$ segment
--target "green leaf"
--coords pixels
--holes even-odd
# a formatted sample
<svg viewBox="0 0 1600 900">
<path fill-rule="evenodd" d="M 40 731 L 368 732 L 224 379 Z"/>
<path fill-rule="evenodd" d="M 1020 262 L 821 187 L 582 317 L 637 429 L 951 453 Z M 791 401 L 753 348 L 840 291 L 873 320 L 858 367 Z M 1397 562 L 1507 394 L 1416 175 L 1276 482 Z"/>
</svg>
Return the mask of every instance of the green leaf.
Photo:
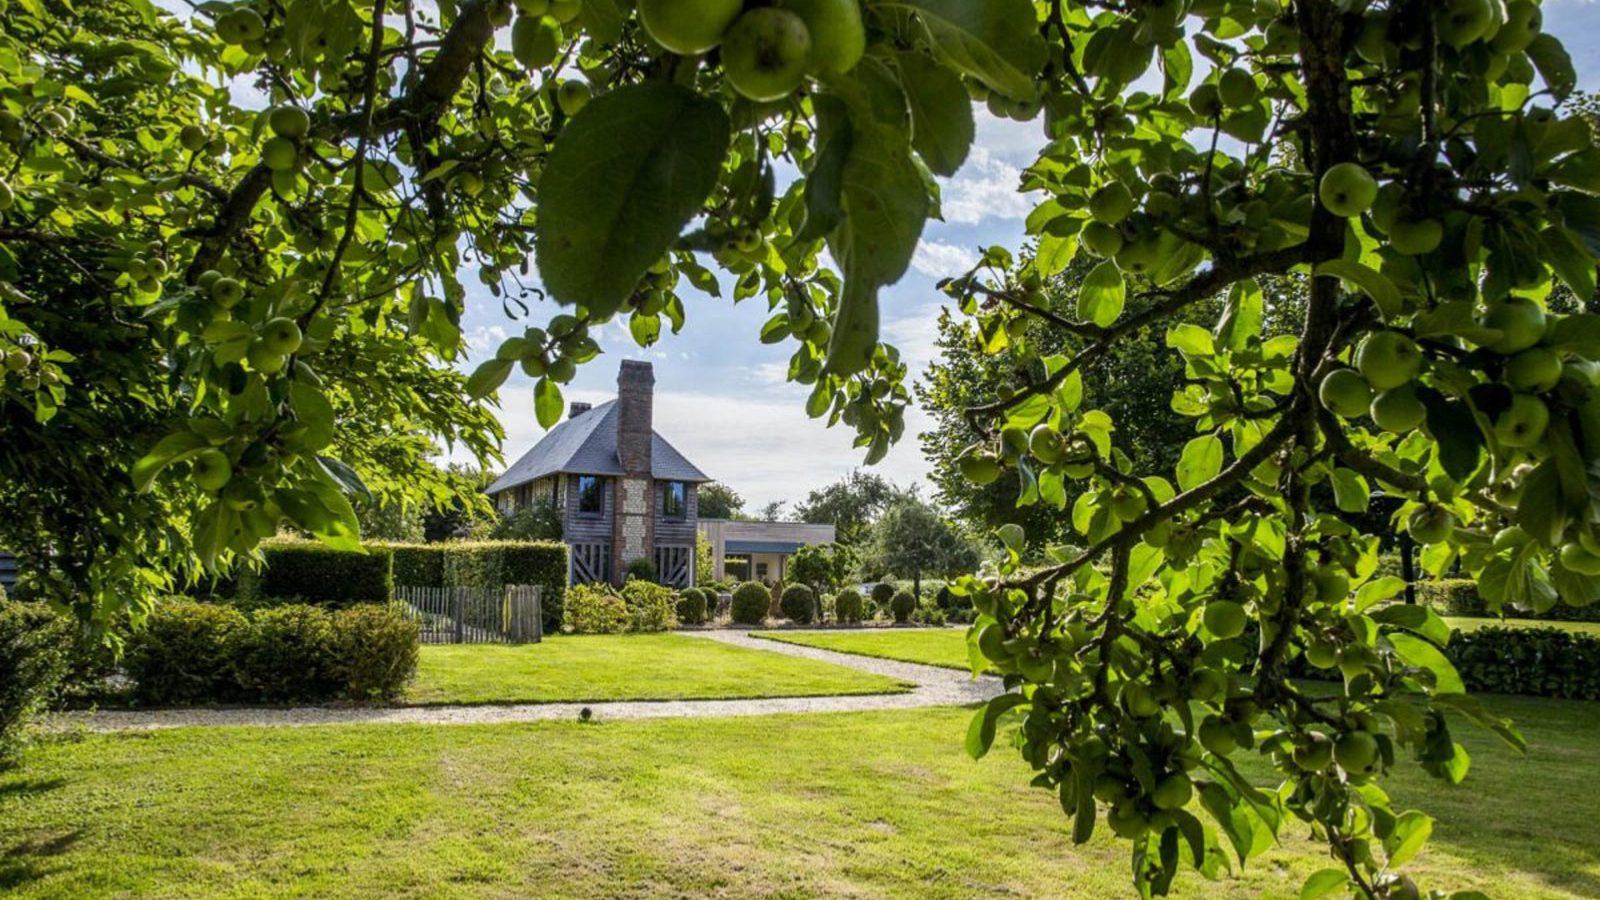
<svg viewBox="0 0 1600 900">
<path fill-rule="evenodd" d="M 988 752 L 994 740 L 998 719 L 1003 713 L 1028 702 L 1027 698 L 1019 694 L 1007 693 L 991 699 L 979 710 L 970 723 L 965 742 L 966 750 L 973 759 L 980 759 Z"/>
<path fill-rule="evenodd" d="M 1547 547 L 1558 546 L 1568 521 L 1567 506 L 1562 497 L 1559 471 L 1555 459 L 1545 459 L 1527 477 L 1516 512 L 1516 523 Z"/>
<path fill-rule="evenodd" d="M 364 481 L 355 470 L 339 459 L 319 454 L 316 458 L 326 474 L 335 481 L 346 494 L 360 497 L 370 502 L 373 496 Z"/>
<path fill-rule="evenodd" d="M 1047 49 L 1036 25 L 1036 18 L 1031 0 L 987 0 L 978 4 L 967 0 L 880 0 L 873 6 L 878 9 L 903 11 L 915 14 L 940 58 L 950 65 L 1010 97 L 1027 98 L 1035 92 L 1034 77 L 1046 62 Z"/>
<path fill-rule="evenodd" d="M 1400 868 L 1413 859 L 1426 843 L 1431 834 L 1434 822 L 1432 818 L 1416 810 L 1403 812 L 1396 820 L 1393 832 L 1384 842 L 1388 857 L 1388 868 Z"/>
<path fill-rule="evenodd" d="M 536 418 L 541 427 L 548 429 L 554 426 L 561 418 L 563 410 L 563 401 L 561 389 L 556 383 L 548 378 L 540 378 L 536 384 L 534 394 Z"/>
<path fill-rule="evenodd" d="M 1435 611 L 1423 605 L 1394 604 L 1372 612 L 1371 618 L 1382 624 L 1393 625 L 1413 632 L 1440 646 L 1447 644 L 1451 635 L 1451 628 Z"/>
<path fill-rule="evenodd" d="M 1549 263 L 1553 271 L 1580 297 L 1593 297 L 1596 292 L 1596 261 L 1570 231 L 1552 226 L 1539 233 L 1539 239 L 1545 261 Z M 1600 193 L 1600 186 L 1595 190 Z"/>
<path fill-rule="evenodd" d="M 917 52 L 902 52 L 896 55 L 901 75 L 901 82 L 911 114 L 912 145 L 929 169 L 938 175 L 949 176 L 954 174 L 966 159 L 974 138 L 975 128 L 971 99 L 958 74 L 925 55 Z"/>
<path fill-rule="evenodd" d="M 1177 350 L 1188 358 L 1215 356 L 1216 349 L 1213 335 L 1201 326 L 1190 323 L 1182 323 L 1173 327 L 1168 331 L 1165 339 L 1167 347 Z"/>
<path fill-rule="evenodd" d="M 1358 513 L 1366 511 L 1370 500 L 1370 489 L 1364 477 L 1352 470 L 1343 468 L 1335 468 L 1331 477 L 1331 481 L 1337 507 L 1343 512 Z"/>
<path fill-rule="evenodd" d="M 996 535 L 1006 547 L 1020 554 L 1024 551 L 1026 542 L 1024 529 L 1016 523 L 1007 523 L 996 530 Z"/>
<path fill-rule="evenodd" d="M 1213 478 L 1221 471 L 1224 455 L 1224 448 L 1220 439 L 1214 435 L 1208 434 L 1194 438 L 1185 445 L 1176 469 L 1177 479 L 1180 491 L 1187 491 Z"/>
<path fill-rule="evenodd" d="M 817 151 L 803 189 L 805 216 L 802 226 L 795 236 L 797 241 L 810 242 L 826 237 L 843 219 L 842 197 L 844 170 L 853 142 L 853 131 L 843 100 L 824 94 L 812 98 L 818 120 Z"/>
<path fill-rule="evenodd" d="M 1263 323 L 1264 301 L 1262 290 L 1254 279 L 1247 279 L 1233 284 L 1223 314 L 1216 327 L 1216 338 L 1223 346 L 1234 350 L 1243 349 L 1251 337 L 1259 336 Z"/>
<path fill-rule="evenodd" d="M 1106 260 L 1100 263 L 1089 273 L 1080 286 L 1077 303 L 1078 316 L 1101 327 L 1109 327 L 1121 314 L 1126 298 L 1126 284 L 1122 273 L 1114 261 Z"/>
<path fill-rule="evenodd" d="M 1570 56 L 1557 38 L 1547 33 L 1541 33 L 1533 39 L 1525 51 L 1556 99 L 1565 99 L 1576 86 L 1576 73 Z"/>
<path fill-rule="evenodd" d="M 514 360 L 495 358 L 480 364 L 467 381 L 465 386 L 468 396 L 474 399 L 482 399 L 495 391 L 504 383 L 511 373 Z"/>
<path fill-rule="evenodd" d="M 1305 881 L 1300 892 L 1300 900 L 1316 900 L 1329 894 L 1346 889 L 1349 884 L 1349 877 L 1343 869 L 1331 868 L 1325 868 L 1314 873 Z"/>
<path fill-rule="evenodd" d="M 759 338 L 762 344 L 774 344 L 779 343 L 788 338 L 792 332 L 787 314 L 780 312 L 768 320 L 763 326 L 760 332 Z"/>
<path fill-rule="evenodd" d="M 209 446 L 209 441 L 200 435 L 187 431 L 166 435 L 131 467 L 131 476 L 136 489 L 141 492 L 147 491 L 160 471 L 170 464 L 186 459 Z"/>
<path fill-rule="evenodd" d="M 1484 438 L 1476 419 L 1467 403 L 1458 399 L 1440 397 L 1427 401 L 1427 429 L 1437 442 L 1437 453 L 1440 466 L 1456 481 L 1461 484 L 1477 469 L 1481 458 Z"/>
<path fill-rule="evenodd" d="M 686 87 L 668 81 L 652 80 L 615 89 L 594 99 L 566 125 L 552 151 L 539 185 L 536 260 L 547 291 L 562 304 L 581 304 L 600 316 L 613 314 L 632 293 L 649 266 L 661 258 L 701 206 L 717 182 L 728 145 L 730 124 L 719 103 Z"/>
<path fill-rule="evenodd" d="M 1440 694 L 1465 693 L 1465 687 L 1460 676 L 1451 662 L 1434 644 L 1419 637 L 1403 633 L 1392 633 L 1387 636 L 1397 655 L 1410 666 L 1430 672 L 1434 675 L 1435 692 Z"/>
<path fill-rule="evenodd" d="M 1353 260 L 1339 258 L 1322 262 L 1315 267 L 1314 274 L 1321 276 L 1335 277 L 1370 297 L 1378 307 L 1384 318 L 1390 318 L 1399 315 L 1404 307 L 1398 290 L 1389 278 L 1369 267 Z"/>
<path fill-rule="evenodd" d="M 313 451 L 322 449 L 332 443 L 334 435 L 334 411 L 332 405 L 321 390 L 305 381 L 295 380 L 289 387 L 289 397 L 297 422 L 305 429 L 299 434 L 298 443 L 302 449 Z"/>
<path fill-rule="evenodd" d="M 659 339 L 661 331 L 661 323 L 659 315 L 646 315 L 636 310 L 629 318 L 629 330 L 636 343 L 642 347 L 648 347 L 652 345 Z"/>
</svg>

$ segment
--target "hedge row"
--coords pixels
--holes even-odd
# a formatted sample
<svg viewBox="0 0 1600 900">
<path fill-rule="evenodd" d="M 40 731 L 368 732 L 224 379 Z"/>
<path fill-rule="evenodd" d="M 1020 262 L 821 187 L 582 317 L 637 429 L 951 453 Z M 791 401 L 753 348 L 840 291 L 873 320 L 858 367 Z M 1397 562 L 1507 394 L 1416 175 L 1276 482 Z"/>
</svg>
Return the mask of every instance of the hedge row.
<svg viewBox="0 0 1600 900">
<path fill-rule="evenodd" d="M 388 547 L 375 545 L 362 552 L 340 551 L 312 541 L 273 541 L 262 544 L 263 563 L 259 570 L 244 570 L 239 576 L 236 597 L 248 607 L 275 605 L 284 602 L 304 602 L 338 610 L 360 603 L 386 603 L 393 595 L 392 554 Z"/>
<path fill-rule="evenodd" d="M 567 591 L 562 631 L 581 634 L 604 634 L 658 632 L 677 627 L 677 601 L 671 589 L 648 581 L 629 581 L 620 592 L 603 583 L 575 585 Z"/>
<path fill-rule="evenodd" d="M 259 609 L 248 614 L 233 606 L 180 600 L 160 604 L 129 638 L 124 663 L 136 700 L 144 705 L 173 706 L 213 703 L 270 703 L 319 702 L 333 699 L 390 700 L 397 698 L 416 669 L 420 643 L 417 625 L 386 604 L 359 604 L 333 612 L 317 605 L 291 604 Z"/>
<path fill-rule="evenodd" d="M 0 770 L 12 763 L 21 751 L 26 723 L 47 704 L 57 689 L 70 664 L 73 644 L 72 630 L 67 619 L 39 603 L 4 600 L 0 591 Z"/>
<path fill-rule="evenodd" d="M 1445 650 L 1469 691 L 1527 695 L 1565 699 L 1600 700 L 1600 639 L 1555 628 L 1525 628 L 1485 627 L 1474 632 L 1455 632 Z"/>
<path fill-rule="evenodd" d="M 1471 579 L 1441 579 L 1416 582 L 1417 599 L 1444 615 L 1479 617 L 1496 615 L 1488 609 L 1478 590 L 1476 582 Z M 1600 603 L 1583 606 L 1575 606 L 1561 601 L 1543 614 L 1509 609 L 1502 611 L 1508 616 L 1549 621 L 1579 621 L 1600 622 Z"/>
</svg>

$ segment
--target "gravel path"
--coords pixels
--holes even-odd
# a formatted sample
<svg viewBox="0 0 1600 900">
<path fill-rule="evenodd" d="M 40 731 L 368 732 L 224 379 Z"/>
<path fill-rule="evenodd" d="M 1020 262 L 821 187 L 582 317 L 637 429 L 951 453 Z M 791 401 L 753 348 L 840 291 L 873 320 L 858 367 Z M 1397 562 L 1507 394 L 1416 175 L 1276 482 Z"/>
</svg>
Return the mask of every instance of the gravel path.
<svg viewBox="0 0 1600 900">
<path fill-rule="evenodd" d="M 60 729 L 82 728 L 99 732 L 202 726 L 291 726 L 345 724 L 489 724 L 576 719 L 583 708 L 591 709 L 594 720 L 611 720 L 674 717 L 720 717 L 777 714 L 885 710 L 968 704 L 984 701 L 1002 692 L 999 679 L 988 675 L 975 679 L 957 670 L 874 658 L 754 638 L 742 631 L 684 632 L 686 636 L 722 642 L 745 648 L 812 659 L 894 678 L 916 685 L 911 691 L 896 694 L 731 700 L 688 700 L 409 707 L 332 707 L 141 710 L 110 710 L 59 713 L 46 720 L 48 727 Z"/>
</svg>

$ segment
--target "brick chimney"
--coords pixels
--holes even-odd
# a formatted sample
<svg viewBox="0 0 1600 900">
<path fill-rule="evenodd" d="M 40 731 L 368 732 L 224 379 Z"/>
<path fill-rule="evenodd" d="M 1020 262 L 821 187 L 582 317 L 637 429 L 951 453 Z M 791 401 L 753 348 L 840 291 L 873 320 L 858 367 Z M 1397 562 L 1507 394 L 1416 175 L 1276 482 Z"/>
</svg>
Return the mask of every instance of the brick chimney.
<svg viewBox="0 0 1600 900">
<path fill-rule="evenodd" d="M 654 378 L 652 365 L 646 361 L 623 360 L 619 371 L 618 384 L 617 449 L 621 469 L 629 475 L 648 476 L 651 470 L 651 449 L 653 429 L 652 411 Z"/>
<path fill-rule="evenodd" d="M 593 406 L 589 403 L 578 401 L 571 401 L 569 408 L 569 419 L 577 417 L 589 411 Z"/>
<path fill-rule="evenodd" d="M 653 428 L 652 415 L 654 378 L 651 363 L 624 359 L 619 370 L 616 425 L 617 453 L 623 475 L 616 480 L 616 499 L 613 525 L 612 582 L 621 585 L 629 563 L 641 558 L 654 560 L 654 484 L 651 474 Z"/>
</svg>

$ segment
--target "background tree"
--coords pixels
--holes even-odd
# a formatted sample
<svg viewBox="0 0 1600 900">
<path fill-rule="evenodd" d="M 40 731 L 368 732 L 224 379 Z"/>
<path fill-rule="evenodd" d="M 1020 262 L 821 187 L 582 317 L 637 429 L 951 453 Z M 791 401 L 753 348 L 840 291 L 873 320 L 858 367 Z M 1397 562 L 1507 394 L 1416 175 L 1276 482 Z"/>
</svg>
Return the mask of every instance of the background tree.
<svg viewBox="0 0 1600 900">
<path fill-rule="evenodd" d="M 548 499 L 542 499 L 520 507 L 508 515 L 500 515 L 488 530 L 488 537 L 498 540 L 542 541 L 560 541 L 564 536 L 565 519 L 562 510 Z"/>
<path fill-rule="evenodd" d="M 745 504 L 744 499 L 731 488 L 719 482 L 709 482 L 700 486 L 697 491 L 698 516 L 703 519 L 736 519 L 740 517 Z"/>
<path fill-rule="evenodd" d="M 766 522 L 774 522 L 782 520 L 784 515 L 786 502 L 781 500 L 775 500 L 764 505 L 759 512 L 757 516 L 758 520 Z"/>
<path fill-rule="evenodd" d="M 796 514 L 803 522 L 834 525 L 837 539 L 846 544 L 860 540 L 865 528 L 876 519 L 899 492 L 894 485 L 879 475 L 857 469 L 838 481 L 819 489 L 811 491 L 796 508 Z"/>
<path fill-rule="evenodd" d="M 913 593 L 920 599 L 922 578 L 926 575 L 949 578 L 959 573 L 971 571 L 978 563 L 980 554 L 976 544 L 937 510 L 910 493 L 895 498 L 869 528 L 863 558 L 863 566 L 875 573 L 885 573 L 900 578 L 911 578 L 914 582 Z"/>
<path fill-rule="evenodd" d="M 786 570 L 790 581 L 806 584 L 819 595 L 836 591 L 843 585 L 854 569 L 856 562 L 856 554 L 849 546 L 833 542 L 815 544 L 809 544 L 796 551 L 788 561 Z"/>
</svg>

